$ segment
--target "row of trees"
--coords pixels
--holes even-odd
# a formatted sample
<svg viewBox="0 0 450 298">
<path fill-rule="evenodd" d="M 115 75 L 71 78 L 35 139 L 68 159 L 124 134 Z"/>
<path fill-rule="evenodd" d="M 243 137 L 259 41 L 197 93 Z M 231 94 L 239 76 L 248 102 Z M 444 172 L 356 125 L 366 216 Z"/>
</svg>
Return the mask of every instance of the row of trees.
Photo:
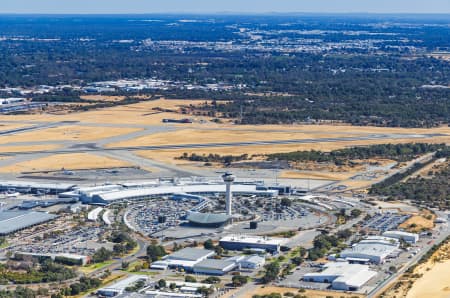
<svg viewBox="0 0 450 298">
<path fill-rule="evenodd" d="M 47 282 L 64 281 L 76 277 L 75 271 L 62 265 L 54 263 L 53 261 L 46 259 L 48 260 L 41 260 L 41 263 L 34 264 L 26 271 L 17 271 L 10 269 L 6 264 L 0 264 L 0 284 L 6 284 L 10 282 L 17 284 L 27 284 Z"/>
<path fill-rule="evenodd" d="M 222 163 L 226 165 L 228 165 L 234 162 L 250 159 L 248 154 L 236 155 L 227 155 L 211 154 L 205 155 L 207 154 L 200 155 L 193 153 L 189 155 L 189 154 L 185 152 L 180 156 L 177 158 L 179 159 L 200 162 L 205 162 L 209 163 L 213 162 L 218 163 Z"/>
<path fill-rule="evenodd" d="M 327 152 L 315 150 L 305 151 L 299 151 L 284 153 L 276 153 L 267 155 L 269 160 L 285 160 L 295 162 L 331 162 L 339 165 L 348 164 L 350 160 L 363 160 L 375 158 L 380 158 L 389 159 L 402 162 L 411 160 L 420 155 L 432 152 L 438 151 L 441 156 L 450 149 L 444 144 L 410 143 L 405 144 L 381 144 L 366 146 L 354 147 L 334 150 Z"/>
</svg>

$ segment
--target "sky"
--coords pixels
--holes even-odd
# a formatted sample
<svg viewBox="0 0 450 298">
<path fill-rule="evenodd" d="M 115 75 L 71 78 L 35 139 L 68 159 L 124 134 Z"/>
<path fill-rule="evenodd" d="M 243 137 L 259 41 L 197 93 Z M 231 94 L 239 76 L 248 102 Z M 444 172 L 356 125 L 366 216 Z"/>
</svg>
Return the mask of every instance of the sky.
<svg viewBox="0 0 450 298">
<path fill-rule="evenodd" d="M 271 12 L 288 13 L 305 12 L 328 13 L 444 13 L 450 13 L 450 0 L 0 0 L 0 13 L 25 13 L 48 14 L 124 14 L 167 13 L 218 13 L 222 12 L 247 13 L 267 13 Z"/>
</svg>

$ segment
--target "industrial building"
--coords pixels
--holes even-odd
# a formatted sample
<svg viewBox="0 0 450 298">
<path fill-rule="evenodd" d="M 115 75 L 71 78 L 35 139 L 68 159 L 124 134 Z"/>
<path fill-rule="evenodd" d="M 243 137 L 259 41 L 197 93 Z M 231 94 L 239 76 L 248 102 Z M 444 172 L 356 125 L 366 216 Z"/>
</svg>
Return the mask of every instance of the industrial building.
<svg viewBox="0 0 450 298">
<path fill-rule="evenodd" d="M 75 264 L 82 266 L 86 265 L 90 262 L 91 258 L 88 256 L 74 254 L 64 253 L 54 253 L 56 254 L 48 253 L 41 253 L 21 252 L 16 252 L 14 255 L 15 258 L 26 258 L 27 256 L 33 258 L 45 258 L 50 259 L 57 262 L 59 261 L 66 260 L 72 261 Z"/>
<path fill-rule="evenodd" d="M 195 226 L 208 227 L 215 228 L 220 227 L 225 225 L 231 221 L 231 217 L 226 214 L 222 213 L 208 213 L 192 212 L 192 211 L 187 214 L 186 218 L 189 222 L 190 225 Z"/>
<path fill-rule="evenodd" d="M 23 181 L 0 181 L 0 192 L 6 192 L 4 191 L 12 192 L 26 193 L 41 194 L 58 194 L 72 190 L 75 186 L 74 184 L 60 183 L 42 183 Z"/>
<path fill-rule="evenodd" d="M 353 244 L 351 248 L 347 248 L 340 252 L 340 258 L 346 259 L 347 261 L 359 263 L 372 263 L 379 264 L 383 263 L 387 258 L 391 256 L 393 257 L 397 255 L 399 250 L 399 243 L 397 239 L 384 237 L 369 237 L 355 244 Z"/>
<path fill-rule="evenodd" d="M 229 261 L 233 261 L 237 263 L 240 269 L 253 269 L 251 270 L 262 268 L 265 264 L 265 258 L 258 255 L 239 255 L 241 256 L 237 256 L 226 259 Z"/>
<path fill-rule="evenodd" d="M 194 265 L 216 254 L 214 251 L 202 249 L 194 248 L 184 248 L 169 255 L 164 257 L 161 261 L 154 262 L 151 267 L 153 269 L 179 268 L 182 268 L 187 271 L 193 271 Z"/>
<path fill-rule="evenodd" d="M 226 185 L 223 183 L 206 183 L 180 184 L 170 184 L 162 183 L 158 184 L 154 183 L 148 184 L 149 183 L 122 185 L 108 185 L 84 188 L 80 188 L 75 190 L 65 192 L 58 195 L 61 197 L 77 197 L 84 203 L 90 204 L 107 205 L 113 202 L 124 200 L 142 199 L 167 195 L 182 194 L 213 195 L 221 193 L 226 194 Z M 241 184 L 235 183 L 233 186 L 233 193 L 244 195 L 254 195 L 274 197 L 278 195 L 277 190 L 257 190 L 256 184 Z"/>
<path fill-rule="evenodd" d="M 0 234 L 1 236 L 10 234 L 42 223 L 47 222 L 56 218 L 58 216 L 44 212 L 26 211 L 2 211 L 0 214 Z"/>
<path fill-rule="evenodd" d="M 285 239 L 278 238 L 274 238 L 245 235 L 228 235 L 220 239 L 219 243 L 224 249 L 231 250 L 237 250 L 252 249 L 256 248 L 265 250 L 272 253 L 275 252 L 279 252 L 281 246 Z"/>
<path fill-rule="evenodd" d="M 139 281 L 145 281 L 145 282 L 149 279 L 145 276 L 141 275 L 132 275 L 111 285 L 100 289 L 97 292 L 98 295 L 106 297 L 114 297 L 120 295 L 124 293 L 126 288 L 131 286 L 138 282 Z"/>
<path fill-rule="evenodd" d="M 331 287 L 336 290 L 353 291 L 359 290 L 363 286 L 371 279 L 378 274 L 374 271 L 370 270 L 369 266 L 357 264 L 350 264 L 346 262 L 331 262 L 324 265 L 324 269 L 320 272 L 308 273 L 303 276 L 304 281 L 312 282 L 331 283 Z"/>
<path fill-rule="evenodd" d="M 237 263 L 231 260 L 223 259 L 206 259 L 198 263 L 193 266 L 193 272 L 197 274 L 216 275 L 223 275 L 233 270 L 238 267 Z"/>
<path fill-rule="evenodd" d="M 396 239 L 403 240 L 409 243 L 416 243 L 419 239 L 419 234 L 406 232 L 402 231 L 387 231 L 382 234 L 382 235 L 386 237 L 394 238 Z"/>
</svg>

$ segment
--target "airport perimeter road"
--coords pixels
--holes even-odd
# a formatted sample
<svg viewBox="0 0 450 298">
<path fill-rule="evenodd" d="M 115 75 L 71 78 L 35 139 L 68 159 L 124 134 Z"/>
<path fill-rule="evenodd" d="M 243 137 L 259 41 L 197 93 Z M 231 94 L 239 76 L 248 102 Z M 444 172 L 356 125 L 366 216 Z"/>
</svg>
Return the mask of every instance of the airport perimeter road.
<svg viewBox="0 0 450 298">
<path fill-rule="evenodd" d="M 432 247 L 431 245 L 426 246 L 417 254 L 409 261 L 395 274 L 394 274 L 382 282 L 367 295 L 367 298 L 371 298 L 378 297 L 383 291 L 387 289 L 404 273 L 412 266 L 418 262 Z M 439 237 L 435 241 L 433 245 L 438 245 L 447 238 L 450 234 L 450 227 L 448 224 L 445 229 L 440 232 Z"/>
<path fill-rule="evenodd" d="M 146 241 L 139 236 L 135 235 L 137 236 L 134 237 L 137 243 L 139 248 L 137 252 L 136 252 L 131 255 L 118 259 L 114 259 L 112 264 L 109 265 L 105 267 L 95 270 L 88 275 L 91 276 L 96 276 L 101 273 L 106 271 L 107 270 L 112 271 L 120 269 L 122 269 L 122 263 L 124 262 L 131 263 L 137 260 L 138 258 L 143 257 L 147 255 L 147 245 Z"/>
</svg>

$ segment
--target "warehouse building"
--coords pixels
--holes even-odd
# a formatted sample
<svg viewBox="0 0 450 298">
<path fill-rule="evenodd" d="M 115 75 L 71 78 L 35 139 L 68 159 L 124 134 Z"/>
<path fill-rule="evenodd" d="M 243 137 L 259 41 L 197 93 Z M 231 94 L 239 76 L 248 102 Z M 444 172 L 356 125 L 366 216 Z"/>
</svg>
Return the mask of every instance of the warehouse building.
<svg viewBox="0 0 450 298">
<path fill-rule="evenodd" d="M 28 211 L 2 211 L 0 214 L 0 235 L 3 236 L 37 225 L 50 221 L 58 217 L 55 215 L 44 212 Z"/>
<path fill-rule="evenodd" d="M 397 255 L 399 250 L 399 241 L 393 238 L 379 237 L 369 237 L 359 242 L 360 243 L 353 244 L 351 248 L 344 249 L 340 254 L 340 257 L 349 261 L 363 263 L 371 263 L 380 264 L 385 262 L 388 257 L 393 257 Z"/>
<path fill-rule="evenodd" d="M 237 263 L 240 269 L 253 269 L 251 270 L 262 268 L 265 264 L 265 258 L 258 255 L 241 255 L 239 256 L 231 257 L 226 260 L 231 261 L 233 261 Z"/>
<path fill-rule="evenodd" d="M 386 237 L 393 238 L 400 240 L 403 240 L 409 243 L 416 243 L 419 239 L 419 234 L 406 232 L 402 231 L 387 231 L 382 234 L 382 235 Z"/>
<path fill-rule="evenodd" d="M 28 193 L 38 194 L 42 193 L 49 194 L 58 194 L 72 190 L 75 186 L 75 184 L 59 183 L 42 183 L 23 181 L 0 181 L 0 192 L 3 192 L 7 191 L 11 192 Z"/>
<path fill-rule="evenodd" d="M 193 266 L 193 272 L 197 274 L 216 275 L 223 275 L 233 270 L 238 266 L 236 262 L 225 259 L 224 260 L 220 259 L 206 259 L 198 263 Z"/>
<path fill-rule="evenodd" d="M 145 282 L 149 279 L 145 276 L 141 275 L 132 275 L 112 285 L 102 288 L 97 291 L 98 296 L 110 297 L 114 297 L 123 294 L 128 287 L 132 286 L 138 282 L 139 281 L 143 281 Z"/>
<path fill-rule="evenodd" d="M 91 260 L 89 256 L 80 255 L 76 254 L 62 253 L 41 253 L 21 252 L 16 252 L 13 256 L 17 259 L 25 259 L 28 257 L 40 259 L 50 259 L 58 263 L 63 263 L 69 265 L 68 263 L 76 265 L 81 266 L 87 265 Z"/>
<path fill-rule="evenodd" d="M 153 264 L 151 264 L 159 267 L 151 267 L 154 269 L 164 269 L 164 266 L 171 268 L 182 268 L 187 271 L 193 271 L 194 265 L 206 259 L 215 255 L 214 251 L 202 249 L 194 248 L 184 248 L 169 255 L 164 257 L 161 261 L 156 262 Z"/>
<path fill-rule="evenodd" d="M 219 243 L 224 249 L 231 250 L 239 250 L 252 249 L 256 248 L 259 249 L 263 249 L 267 251 L 272 253 L 280 251 L 281 244 L 284 243 L 284 239 L 278 238 L 274 238 L 245 235 L 228 235 L 220 239 Z"/>
<path fill-rule="evenodd" d="M 332 290 L 357 291 L 367 283 L 367 282 L 378 274 L 374 271 L 370 270 L 369 266 L 357 264 L 350 264 L 346 262 L 331 262 L 324 265 L 324 269 L 320 272 L 308 273 L 304 275 L 303 280 L 310 282 L 331 283 Z"/>
</svg>

